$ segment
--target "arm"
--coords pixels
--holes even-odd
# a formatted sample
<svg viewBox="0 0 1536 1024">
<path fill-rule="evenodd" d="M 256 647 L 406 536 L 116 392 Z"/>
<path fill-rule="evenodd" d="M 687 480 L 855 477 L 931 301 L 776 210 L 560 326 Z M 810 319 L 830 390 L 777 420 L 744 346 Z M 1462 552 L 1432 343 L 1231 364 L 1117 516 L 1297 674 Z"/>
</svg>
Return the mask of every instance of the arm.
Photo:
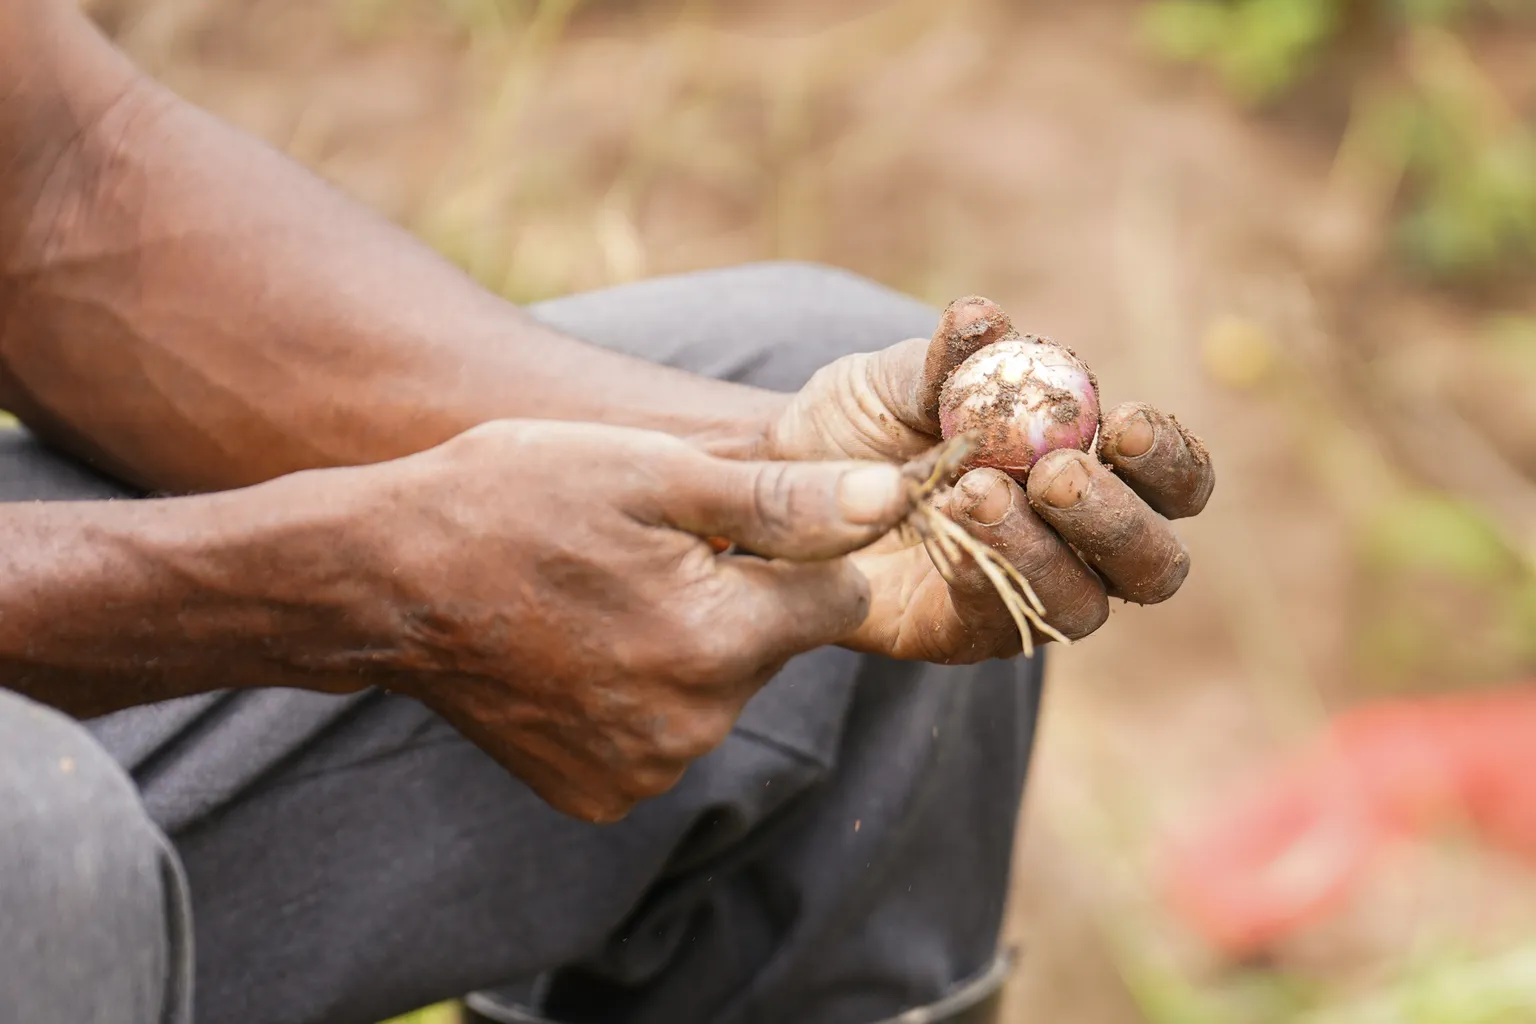
<svg viewBox="0 0 1536 1024">
<path fill-rule="evenodd" d="M 885 533 L 911 506 L 898 467 L 845 462 L 767 463 L 721 459 L 664 434 L 585 424 L 503 420 L 474 428 L 420 454 L 369 466 L 302 472 L 240 490 L 150 501 L 0 506 L 0 684 L 83 717 L 210 689 L 285 685 L 336 693 L 377 685 L 423 701 L 560 809 L 594 820 L 621 816 L 633 801 L 671 787 L 687 764 L 720 743 L 751 695 L 791 656 L 843 638 L 861 622 L 870 604 L 869 582 L 842 555 Z M 723 536 L 786 561 L 718 557 L 698 535 Z"/>
<path fill-rule="evenodd" d="M 339 692 L 362 688 L 362 657 L 348 665 L 331 651 L 385 651 L 390 636 L 382 603 L 357 602 L 357 585 L 369 571 L 374 539 L 347 524 L 365 522 L 366 492 L 326 488 L 328 500 L 317 501 L 313 481 L 301 474 L 258 488 L 197 497 L 128 502 L 0 504 L 0 526 L 7 538 L 0 569 L 0 684 L 83 718 L 212 689 L 284 685 Z"/>
<path fill-rule="evenodd" d="M 303 468 L 368 463 L 422 450 L 476 424 L 503 417 L 596 421 L 655 429 L 703 442 L 714 451 L 748 454 L 784 398 L 758 389 L 707 380 L 596 348 L 553 332 L 483 289 L 411 237 L 347 199 L 269 148 L 179 100 L 135 71 L 70 4 L 48 0 L 11 0 L 0 30 L 0 153 L 30 154 L 24 166 L 0 167 L 0 267 L 0 403 L 45 437 L 119 476 L 156 489 L 187 491 L 239 486 Z"/>
<path fill-rule="evenodd" d="M 936 337 L 838 361 L 792 399 L 657 368 L 557 336 L 481 290 L 405 235 L 352 205 L 288 162 L 146 82 L 66 0 L 0 0 L 0 401 L 43 435 L 125 478 L 164 490 L 217 489 L 280 477 L 240 492 L 145 503 L 0 507 L 0 683 L 84 715 L 211 688 L 283 685 L 338 691 L 379 684 L 424 700 L 557 806 L 589 818 L 615 817 L 638 797 L 661 791 L 724 736 L 747 699 L 790 655 L 832 642 L 892 657 L 954 662 L 1015 654 L 1020 637 L 987 581 L 961 563 L 943 578 L 923 548 L 883 542 L 847 560 L 902 519 L 910 496 L 894 466 L 720 460 L 657 430 L 730 454 L 797 460 L 909 458 L 935 442 L 937 385 L 985 335 L 956 319 L 992 309 L 986 302 L 952 305 Z M 1100 461 L 1066 450 L 1024 491 L 992 471 L 974 470 L 951 495 L 948 514 L 1036 581 L 1051 624 L 1076 637 L 1103 623 L 1109 593 L 1171 595 L 1188 566 L 1165 518 L 1198 513 L 1214 481 L 1205 449 L 1168 416 L 1125 405 L 1105 419 Z M 717 557 L 698 536 L 726 537 L 770 559 Z M 650 429 L 514 421 L 506 417 L 601 421 Z M 283 476 L 305 467 L 384 463 Z M 1106 534 L 1135 542 L 1094 548 Z"/>
<path fill-rule="evenodd" d="M 839 360 L 791 398 L 671 372 L 559 337 L 483 291 L 403 234 L 352 205 L 282 158 L 145 82 L 65 0 L 13 0 L 0 6 L 0 162 L 0 237 L 0 399 L 46 435 L 125 477 L 163 489 L 216 489 L 311 467 L 375 462 L 425 449 L 478 423 L 511 416 L 643 426 L 704 443 L 718 453 L 793 460 L 910 458 L 935 442 L 937 393 L 947 373 L 978 346 L 1009 321 L 992 303 L 966 299 L 949 308 L 935 337 Z M 1034 580 L 1051 626 L 1076 638 L 1104 623 L 1111 594 L 1161 600 L 1176 591 L 1190 563 L 1168 520 L 1199 513 L 1215 480 L 1205 448 L 1168 415 L 1129 403 L 1104 418 L 1098 459 L 1073 451 L 1054 452 L 1031 473 L 1028 492 L 994 471 L 974 470 L 950 496 L 948 514 Z M 582 555 L 605 530 L 547 502 L 500 551 L 480 548 L 481 528 L 456 532 L 433 561 L 458 568 L 417 591 L 420 614 L 458 607 L 462 591 L 492 577 L 514 589 L 484 604 L 500 616 L 459 638 L 544 630 L 558 658 L 534 661 L 527 678 L 561 680 L 598 637 L 618 645 L 615 681 L 637 679 L 610 603 L 630 598 L 636 610 L 657 605 L 652 577 L 709 598 L 670 561 L 646 562 L 662 532 L 625 533 L 598 560 Z M 853 560 L 868 585 L 868 613 L 836 632 L 824 594 L 764 636 L 784 651 L 807 639 L 795 624 L 817 622 L 822 640 L 888 656 L 953 662 L 1016 654 L 1020 634 L 986 578 L 962 564 L 941 575 L 922 546 L 902 546 L 897 536 Z M 520 463 L 515 445 L 469 474 L 499 485 L 476 493 L 481 510 L 533 508 L 538 495 L 604 495 L 656 467 L 627 457 L 596 474 L 617 440 L 593 428 L 558 457 Z M 693 672 L 719 676 L 723 652 L 697 648 L 737 637 L 699 597 L 664 631 L 639 616 L 632 636 L 670 639 L 651 676 Z M 570 709 L 559 687 L 521 704 L 479 700 L 477 713 L 446 707 L 445 714 L 511 764 L 523 757 L 500 729 L 479 721 L 538 707 L 599 726 L 604 707 Z M 754 483 L 720 466 L 694 466 L 639 504 L 650 515 L 662 495 L 697 477 L 718 497 L 781 496 L 774 479 L 794 471 L 781 464 Z M 51 616 L 15 618 L 35 630 L 60 629 L 82 648 L 121 626 L 118 619 L 69 623 L 60 598 Z M 178 635 L 148 630 L 132 650 L 181 649 Z M 276 644 L 304 631 L 303 620 L 263 619 Z M 165 677 L 136 696 L 168 695 L 185 683 Z M 814 537 L 818 527 L 797 509 L 780 518 Z M 693 517 L 652 525 L 696 533 L 706 525 Z M 284 677 L 298 685 L 331 686 L 307 669 Z M 0 594 L 0 619 L 33 596 Z M 526 595 L 555 595 L 577 584 L 568 601 L 527 603 Z M 26 631 L 10 636 L 31 651 L 49 644 Z M 439 514 L 452 497 L 414 495 Z M 105 666 L 62 678 L 118 678 Z M 430 539 L 439 523 L 431 517 L 411 529 Z M 153 599 L 138 591 L 113 596 L 113 604 Z M 374 520 L 398 519 L 395 507 L 378 505 Z M 517 659 L 499 656 L 494 672 L 515 671 Z M 747 549 L 770 555 L 784 548 L 747 541 Z M 423 700 L 444 700 L 437 687 L 419 687 Z M 198 602 L 212 585 L 170 602 Z"/>
</svg>

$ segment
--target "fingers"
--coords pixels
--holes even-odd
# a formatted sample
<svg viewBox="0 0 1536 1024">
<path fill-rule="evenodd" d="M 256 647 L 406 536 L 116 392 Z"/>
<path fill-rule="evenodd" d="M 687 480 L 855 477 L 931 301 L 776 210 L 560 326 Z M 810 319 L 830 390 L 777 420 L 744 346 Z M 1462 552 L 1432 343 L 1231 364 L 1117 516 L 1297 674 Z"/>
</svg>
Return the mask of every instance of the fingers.
<svg viewBox="0 0 1536 1024">
<path fill-rule="evenodd" d="M 1095 631 L 1109 616 L 1108 600 L 1103 583 L 1072 550 L 1068 544 L 1030 509 L 1024 490 L 1007 475 L 995 469 L 977 469 L 963 476 L 951 494 L 948 510 L 950 517 L 1012 564 L 1028 580 L 1046 609 L 1045 620 L 1070 638 L 1076 639 Z M 993 585 L 973 561 L 966 560 L 950 573 L 951 598 L 957 612 L 970 628 L 996 628 L 1011 636 L 1018 632 Z"/>
<path fill-rule="evenodd" d="M 1037 463 L 1028 478 L 1027 491 L 1031 506 L 1106 579 L 1113 594 L 1142 605 L 1164 601 L 1175 593 L 1188 573 L 1189 557 L 1167 520 L 1155 512 L 1112 472 L 1087 453 L 1064 448 L 1051 453 Z"/>
<path fill-rule="evenodd" d="M 660 521 L 701 537 L 725 537 L 746 550 L 765 557 L 807 561 L 833 558 L 866 546 L 892 529 L 912 508 L 909 489 L 896 465 L 852 462 L 738 462 L 681 450 L 674 453 L 663 481 L 664 493 L 651 495 Z"/>
<path fill-rule="evenodd" d="M 741 558 L 724 558 L 719 571 L 730 588 L 710 628 L 726 648 L 703 658 L 712 674 L 730 674 L 762 683 L 784 662 L 798 654 L 837 642 L 858 630 L 868 615 L 871 598 L 869 581 L 846 559 L 807 563 Z"/>
<path fill-rule="evenodd" d="M 1213 491 L 1215 480 L 1214 468 L 1204 444 L 1169 415 L 1141 403 L 1127 403 L 1115 408 L 1103 419 L 1099 454 L 1145 502 L 1168 519 L 1184 518 L 1200 514 Z"/>
<path fill-rule="evenodd" d="M 915 405 L 930 433 L 938 434 L 937 414 L 942 387 L 954 369 L 981 348 L 1014 333 L 1009 316 L 994 302 L 976 295 L 956 300 L 948 305 L 928 346 L 922 376 L 918 385 Z"/>
</svg>

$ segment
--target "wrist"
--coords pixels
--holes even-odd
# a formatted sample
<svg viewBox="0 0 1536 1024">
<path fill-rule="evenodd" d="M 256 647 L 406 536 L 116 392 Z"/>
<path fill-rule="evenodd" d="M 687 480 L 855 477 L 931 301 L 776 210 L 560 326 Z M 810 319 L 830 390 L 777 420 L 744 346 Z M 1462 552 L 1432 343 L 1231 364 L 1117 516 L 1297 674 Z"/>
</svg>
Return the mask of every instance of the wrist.
<svg viewBox="0 0 1536 1024">
<path fill-rule="evenodd" d="M 499 362 L 490 379 L 470 382 L 465 391 L 444 395 L 454 410 L 476 409 L 477 415 L 459 416 L 461 429 L 494 419 L 547 419 L 595 423 L 656 431 L 674 436 L 722 458 L 763 458 L 773 426 L 794 396 L 731 381 L 722 381 L 642 359 L 566 335 L 535 321 L 522 310 L 495 300 L 495 327 L 474 349 L 497 354 Z"/>
<path fill-rule="evenodd" d="M 216 603 L 209 608 L 217 630 L 233 623 L 230 642 L 237 651 L 249 648 L 253 639 L 279 680 L 254 685 L 288 685 L 327 691 L 358 690 L 394 665 L 399 651 L 399 616 L 389 572 L 393 561 L 386 475 L 373 468 L 343 468 L 300 472 L 246 489 L 182 500 L 199 502 L 201 526 L 185 539 L 164 535 L 159 555 L 206 593 L 228 595 L 234 614 L 225 618 Z"/>
<path fill-rule="evenodd" d="M 185 675 L 211 679 L 221 688 L 285 686 L 328 692 L 349 692 L 375 681 L 364 676 L 392 653 L 397 636 L 379 536 L 384 506 L 363 470 L 343 469 L 299 473 L 253 487 L 207 495 L 128 503 L 127 508 L 144 512 L 100 531 L 128 568 L 122 604 L 165 630 L 144 645 L 154 648 L 159 659 L 204 667 Z"/>
<path fill-rule="evenodd" d="M 0 558 L 0 684 L 84 718 L 215 689 L 287 686 L 339 693 L 360 689 L 374 680 L 364 672 L 392 639 L 388 607 L 368 578 L 388 575 L 361 560 L 354 527 L 377 513 L 358 504 L 348 489 L 295 478 L 259 488 L 204 497 L 122 502 L 76 502 L 2 506 L 0 516 L 10 541 Z"/>
</svg>

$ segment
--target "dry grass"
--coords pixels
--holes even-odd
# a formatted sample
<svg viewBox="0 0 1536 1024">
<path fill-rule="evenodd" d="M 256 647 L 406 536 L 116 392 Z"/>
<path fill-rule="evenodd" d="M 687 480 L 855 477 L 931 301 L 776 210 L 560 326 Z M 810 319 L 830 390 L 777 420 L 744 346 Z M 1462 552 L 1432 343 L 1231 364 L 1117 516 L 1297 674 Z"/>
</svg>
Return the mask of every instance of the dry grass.
<svg viewBox="0 0 1536 1024">
<path fill-rule="evenodd" d="M 1333 1008 L 1337 1020 L 1536 1020 L 1520 938 L 1536 924 L 1536 893 L 1523 871 L 1473 848 L 1426 846 L 1395 859 L 1345 916 L 1254 972 L 1221 970 L 1162 910 L 1147 883 L 1148 856 L 1164 830 L 1223 794 L 1345 702 L 1383 689 L 1452 687 L 1518 678 L 1536 659 L 1529 559 L 1536 546 L 1532 473 L 1441 387 L 1445 362 L 1483 353 L 1484 311 L 1475 301 L 1424 291 L 1398 278 L 1380 257 L 1386 211 L 1337 145 L 1344 126 L 1305 112 L 1266 123 L 1243 114 L 1203 80 L 1172 77 L 1137 48 L 1128 1 L 915 0 L 714 4 L 701 0 L 330 0 L 98 0 L 92 6 L 140 60 L 185 94 L 259 133 L 425 237 L 489 286 L 520 301 L 657 274 L 767 257 L 815 258 L 852 268 L 936 302 L 978 291 L 1000 300 L 1028 328 L 1070 341 L 1098 371 L 1111 401 L 1139 397 L 1170 408 L 1208 437 L 1222 476 L 1212 509 L 1186 532 L 1196 567 L 1184 594 L 1165 608 L 1120 610 L 1102 634 L 1058 657 L 1028 808 L 1011 931 L 1031 952 L 1010 1002 L 1011 1019 L 1107 1024 L 1136 1021 L 1279 1021 Z M 1403 984 L 1426 963 L 1451 962 L 1431 997 Z M 1492 390 L 1519 408 L 1517 378 L 1495 375 Z"/>
</svg>

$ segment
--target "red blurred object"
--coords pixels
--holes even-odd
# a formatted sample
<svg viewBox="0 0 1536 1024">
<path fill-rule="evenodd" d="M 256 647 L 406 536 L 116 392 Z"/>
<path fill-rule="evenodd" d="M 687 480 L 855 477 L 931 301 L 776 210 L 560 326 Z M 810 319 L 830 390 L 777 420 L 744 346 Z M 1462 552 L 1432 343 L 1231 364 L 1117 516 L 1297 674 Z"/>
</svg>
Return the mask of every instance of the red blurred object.
<svg viewBox="0 0 1536 1024">
<path fill-rule="evenodd" d="M 1191 838 L 1172 844 L 1162 878 L 1171 906 L 1214 946 L 1235 957 L 1259 953 L 1295 931 L 1338 911 L 1388 842 L 1453 822 L 1462 822 L 1488 840 L 1536 863 L 1536 685 L 1494 693 L 1378 703 L 1340 715 L 1311 747 L 1270 774 L 1253 797 L 1219 815 Z"/>
</svg>

